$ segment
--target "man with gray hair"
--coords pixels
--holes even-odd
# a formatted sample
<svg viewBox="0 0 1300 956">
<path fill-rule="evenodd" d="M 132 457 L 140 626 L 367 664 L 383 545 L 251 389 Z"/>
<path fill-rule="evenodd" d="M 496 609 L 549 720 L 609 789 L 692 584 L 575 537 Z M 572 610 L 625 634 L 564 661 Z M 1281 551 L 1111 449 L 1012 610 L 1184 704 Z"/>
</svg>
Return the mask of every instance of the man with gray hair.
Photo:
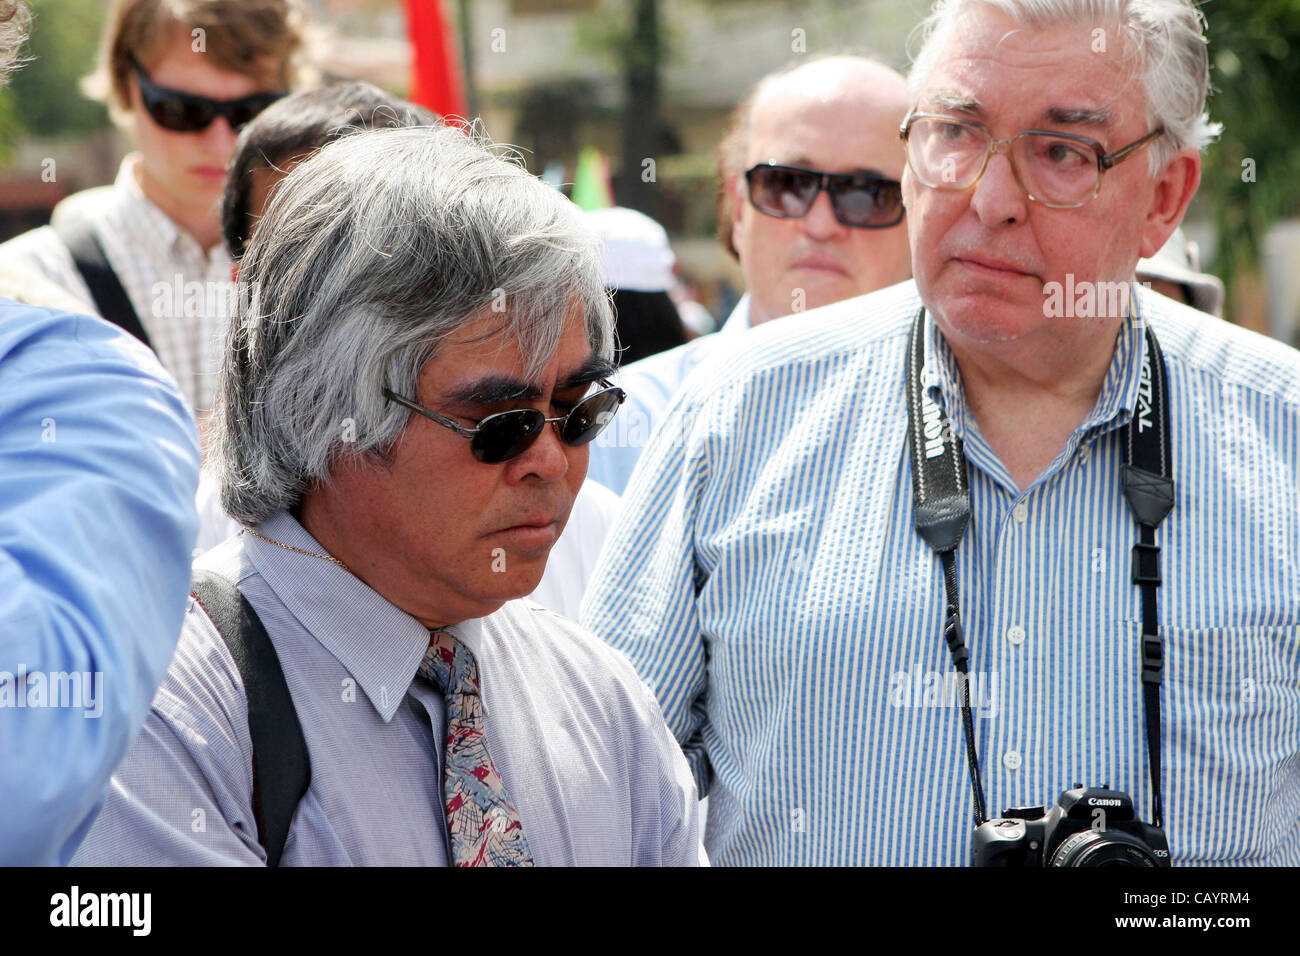
<svg viewBox="0 0 1300 956">
<path fill-rule="evenodd" d="M 517 865 L 550 864 L 687 864 L 699 861 L 696 797 L 688 769 L 649 692 L 621 656 L 566 619 L 517 599 L 534 589 L 584 478 L 588 442 L 610 420 L 622 396 L 603 381 L 612 369 L 612 317 L 598 272 L 595 239 L 567 200 L 463 131 L 444 126 L 362 132 L 330 144 L 297 167 L 276 190 L 241 263 L 239 303 L 223 371 L 214 454 L 225 510 L 247 528 L 197 561 L 196 570 L 233 581 L 268 634 L 304 737 L 311 777 L 286 836 L 274 837 L 265 799 L 280 770 L 251 731 L 272 669 L 258 667 L 252 697 L 213 621 L 225 617 L 215 602 L 190 604 L 177 654 L 144 731 L 114 778 L 112 795 L 74 862 L 90 864 L 139 863 Z"/>
<path fill-rule="evenodd" d="M 1208 61 L 1202 17 L 1190 0 L 939 0 L 908 80 L 914 105 L 900 131 L 908 152 L 903 184 L 915 280 L 757 333 L 745 353 L 697 371 L 650 448 L 595 577 L 583 621 L 629 655 L 655 691 L 710 803 L 706 846 L 714 863 L 1300 864 L 1300 353 L 1164 298 L 1133 282 L 1138 258 L 1155 254 L 1178 226 L 1200 180 L 1200 149 L 1214 132 L 1205 113 Z"/>
</svg>

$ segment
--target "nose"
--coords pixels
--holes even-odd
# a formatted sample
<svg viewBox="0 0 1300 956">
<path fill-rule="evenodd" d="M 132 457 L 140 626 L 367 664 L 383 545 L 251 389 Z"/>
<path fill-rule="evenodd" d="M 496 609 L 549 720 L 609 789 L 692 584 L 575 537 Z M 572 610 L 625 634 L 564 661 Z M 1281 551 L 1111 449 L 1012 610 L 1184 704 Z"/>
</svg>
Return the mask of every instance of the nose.
<svg viewBox="0 0 1300 956">
<path fill-rule="evenodd" d="M 800 230 L 811 239 L 825 241 L 847 232 L 847 228 L 838 222 L 834 215 L 829 193 L 824 189 L 819 192 L 807 214 L 798 221 Z"/>
<path fill-rule="evenodd" d="M 1023 221 L 1027 212 L 1028 197 L 1020 185 L 1012 168 L 1009 154 L 1001 151 L 989 157 L 987 166 L 982 177 L 975 187 L 970 205 L 985 226 L 1009 225 Z"/>
<path fill-rule="evenodd" d="M 556 481 L 564 477 L 568 470 L 570 462 L 570 454 L 577 450 L 564 444 L 560 437 L 560 423 L 556 422 L 546 426 L 531 445 L 519 456 L 507 463 L 511 480 L 517 481 L 533 475 L 544 481 Z"/>
<path fill-rule="evenodd" d="M 223 162 L 228 161 L 233 154 L 238 134 L 230 124 L 226 117 L 218 115 L 202 134 L 204 144 L 210 152 L 221 157 Z"/>
</svg>

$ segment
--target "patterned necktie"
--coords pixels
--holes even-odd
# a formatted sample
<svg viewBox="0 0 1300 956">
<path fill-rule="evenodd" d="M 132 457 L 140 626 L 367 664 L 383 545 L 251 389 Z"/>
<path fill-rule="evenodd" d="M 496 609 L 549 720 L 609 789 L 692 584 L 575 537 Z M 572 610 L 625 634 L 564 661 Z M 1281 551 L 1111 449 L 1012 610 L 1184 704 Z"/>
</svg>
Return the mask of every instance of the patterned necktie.
<svg viewBox="0 0 1300 956">
<path fill-rule="evenodd" d="M 454 866 L 533 866 L 533 861 L 517 810 L 508 798 L 503 783 L 489 755 L 484 730 L 477 663 L 471 651 L 455 637 L 443 631 L 434 631 L 418 673 L 441 689 L 445 697 L 447 731 L 443 788 L 446 815 L 451 841 L 451 855 Z"/>
</svg>

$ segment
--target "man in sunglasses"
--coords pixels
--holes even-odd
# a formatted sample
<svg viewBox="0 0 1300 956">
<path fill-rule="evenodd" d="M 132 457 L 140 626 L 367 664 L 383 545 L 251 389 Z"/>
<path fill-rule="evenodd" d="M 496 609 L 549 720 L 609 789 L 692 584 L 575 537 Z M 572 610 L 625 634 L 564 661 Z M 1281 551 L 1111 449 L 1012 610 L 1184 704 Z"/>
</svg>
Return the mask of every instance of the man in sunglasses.
<svg viewBox="0 0 1300 956">
<path fill-rule="evenodd" d="M 153 348 L 180 386 L 194 413 L 202 419 L 213 403 L 224 328 L 228 318 L 231 261 L 221 241 L 219 201 L 238 129 L 296 82 L 305 26 L 304 8 L 298 0 L 115 0 L 109 11 L 100 64 L 86 89 L 107 103 L 115 122 L 129 133 L 139 149 L 124 158 L 114 185 L 71 195 L 56 207 L 51 224 L 0 245 L 0 262 L 42 275 Z"/>
<path fill-rule="evenodd" d="M 859 56 L 830 56 L 797 65 L 765 77 L 733 113 L 728 132 L 718 149 L 719 203 L 719 240 L 740 263 L 747 291 L 719 332 L 622 368 L 619 380 L 630 396 L 617 425 L 598 440 L 592 455 L 592 478 L 622 493 L 649 437 L 687 374 L 707 358 L 728 354 L 743 341 L 743 332 L 770 320 L 825 305 L 901 282 L 911 274 L 899 181 L 904 163 L 896 131 L 908 107 L 904 78 L 882 64 Z"/>
<path fill-rule="evenodd" d="M 683 865 L 699 861 L 697 802 L 689 771 L 650 694 L 623 657 L 567 619 L 519 599 L 535 588 L 584 478 L 588 444 L 616 413 L 623 394 L 610 386 L 613 320 L 599 272 L 596 239 L 569 200 L 460 129 L 437 127 L 362 131 L 325 146 L 285 177 L 241 260 L 236 336 L 226 357 L 213 452 L 225 509 L 248 529 L 200 558 L 195 568 L 235 582 L 274 646 L 310 758 L 310 786 L 284 817 L 263 813 L 274 770 L 250 733 L 251 707 L 234 658 L 213 627 L 220 609 L 211 602 L 191 604 L 177 653 L 146 727 L 114 778 L 111 795 L 74 863 L 150 864 Z M 290 817 L 293 826 L 276 841 L 268 821 Z"/>
<path fill-rule="evenodd" d="M 691 381 L 650 446 L 593 582 L 583 621 L 627 654 L 653 687 L 711 805 L 706 843 L 714 863 L 962 865 L 972 861 L 973 830 L 1005 809 L 1050 806 L 1074 784 L 1126 791 L 1141 821 L 1163 829 L 1168 848 L 1150 864 L 1300 863 L 1300 376 L 1298 352 L 1181 305 L 1133 282 L 1138 258 L 1155 254 L 1178 226 L 1200 180 L 1200 149 L 1215 132 L 1205 112 L 1209 60 L 1201 16 L 1189 0 L 942 1 L 931 14 L 909 81 L 914 107 L 900 130 L 908 155 L 902 184 L 916 281 L 833 306 L 757 338 L 752 348 Z M 1095 814 L 1089 841 L 1109 830 Z"/>
</svg>

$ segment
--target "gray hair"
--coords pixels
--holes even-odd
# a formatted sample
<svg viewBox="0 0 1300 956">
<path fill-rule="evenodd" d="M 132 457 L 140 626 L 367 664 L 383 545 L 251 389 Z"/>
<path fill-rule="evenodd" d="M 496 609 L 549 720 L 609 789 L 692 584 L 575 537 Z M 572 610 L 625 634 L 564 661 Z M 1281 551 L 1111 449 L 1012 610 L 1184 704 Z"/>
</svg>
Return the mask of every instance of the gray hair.
<svg viewBox="0 0 1300 956">
<path fill-rule="evenodd" d="M 582 305 L 592 350 L 605 361 L 613 357 L 613 315 L 599 273 L 596 238 L 574 205 L 494 147 L 480 130 L 433 126 L 359 132 L 326 146 L 293 170 L 277 190 L 243 258 L 216 411 L 213 461 L 226 513 L 246 524 L 257 524 L 278 510 L 295 506 L 312 485 L 327 481 L 332 467 L 350 458 L 383 462 L 412 414 L 383 396 L 384 387 L 414 399 L 421 371 L 447 336 L 489 309 L 501 312 L 501 331 L 513 336 L 526 360 L 525 376 L 535 375 L 551 360 L 575 300 Z"/>
<path fill-rule="evenodd" d="M 0 0 L 0 87 L 6 83 L 10 72 L 24 61 L 21 55 L 21 49 L 27 38 L 30 24 L 30 12 L 21 0 Z"/>
<path fill-rule="evenodd" d="M 923 85 L 934 68 L 944 44 L 960 13 L 975 2 L 998 9 L 1027 26 L 1044 27 L 1067 23 L 1092 23 L 1118 26 L 1133 43 L 1142 58 L 1138 78 L 1146 97 L 1148 125 L 1163 125 L 1166 132 L 1149 147 L 1148 166 L 1153 175 L 1175 154 L 1185 148 L 1203 149 L 1222 129 L 1221 124 L 1209 122 L 1206 106 L 1208 86 L 1208 58 L 1204 16 L 1192 0 L 939 0 L 918 28 L 923 39 L 908 76 L 908 88 L 914 102 L 919 98 Z"/>
</svg>

